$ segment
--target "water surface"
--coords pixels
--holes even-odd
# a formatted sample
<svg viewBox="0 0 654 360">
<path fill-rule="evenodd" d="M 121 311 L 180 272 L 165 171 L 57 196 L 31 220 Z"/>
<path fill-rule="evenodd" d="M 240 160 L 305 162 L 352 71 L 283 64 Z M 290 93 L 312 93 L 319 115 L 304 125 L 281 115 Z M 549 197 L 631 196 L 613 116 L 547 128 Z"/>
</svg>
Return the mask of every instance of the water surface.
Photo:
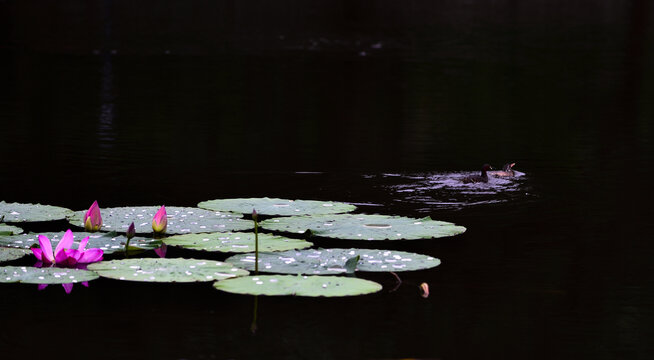
<svg viewBox="0 0 654 360">
<path fill-rule="evenodd" d="M 602 1 L 584 4 L 499 1 L 427 4 L 297 3 L 195 4 L 169 1 L 143 7 L 120 1 L 64 2 L 45 8 L 29 2 L 0 3 L 11 22 L 3 22 L 0 99 L 0 198 L 9 201 L 46 203 L 81 210 L 97 199 L 101 206 L 151 205 L 192 206 L 207 199 L 258 196 L 345 201 L 358 204 L 361 212 L 435 218 L 467 226 L 468 232 L 455 238 L 386 243 L 353 242 L 315 239 L 317 246 L 387 248 L 424 253 L 442 259 L 442 265 L 431 270 L 401 274 L 403 284 L 394 292 L 395 278 L 382 274 L 361 275 L 385 286 L 381 294 L 345 299 L 263 298 L 258 299 L 258 330 L 251 334 L 254 298 L 217 292 L 208 284 L 142 284 L 100 279 L 67 295 L 57 285 L 38 292 L 35 285 L 1 285 L 2 350 L 14 356 L 34 353 L 34 339 L 45 334 L 51 341 L 74 342 L 77 353 L 91 352 L 95 358 L 240 359 L 244 358 L 329 359 L 464 358 L 543 359 L 548 358 L 650 359 L 654 300 L 650 207 L 646 201 L 651 177 L 654 94 L 652 7 L 643 2 Z M 511 160 L 525 176 L 470 185 L 458 181 L 489 163 L 497 167 Z M 173 249 L 170 256 L 224 258 Z M 428 281 L 432 296 L 423 300 L 417 285 Z"/>
</svg>

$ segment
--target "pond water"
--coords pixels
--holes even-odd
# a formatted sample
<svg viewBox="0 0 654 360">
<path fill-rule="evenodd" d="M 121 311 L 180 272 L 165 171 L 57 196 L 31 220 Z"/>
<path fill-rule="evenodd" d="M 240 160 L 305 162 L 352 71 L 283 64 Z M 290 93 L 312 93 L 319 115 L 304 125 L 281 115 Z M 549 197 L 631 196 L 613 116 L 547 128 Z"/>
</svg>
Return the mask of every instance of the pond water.
<svg viewBox="0 0 654 360">
<path fill-rule="evenodd" d="M 68 350 L 98 358 L 209 359 L 279 358 L 292 359 L 465 359 L 548 359 L 552 358 L 643 359 L 653 355 L 654 271 L 650 196 L 654 110 L 654 8 L 645 2 L 597 1 L 582 7 L 563 2 L 469 2 L 402 6 L 389 1 L 369 6 L 357 1 L 340 4 L 284 2 L 274 7 L 257 1 L 242 5 L 195 5 L 170 0 L 151 4 L 157 11 L 108 0 L 85 6 L 71 0 L 44 9 L 26 2 L 0 2 L 8 33 L 0 38 L 0 135 L 0 200 L 41 203 L 82 210 L 98 199 L 101 207 L 136 205 L 194 206 L 203 200 L 240 197 L 271 197 L 344 201 L 358 205 L 360 212 L 434 218 L 466 226 L 466 233 L 450 238 L 385 243 L 314 239 L 317 246 L 383 248 L 421 253 L 439 258 L 443 264 L 433 269 L 400 274 L 401 286 L 391 274 L 360 274 L 383 285 L 381 293 L 349 298 L 258 297 L 232 295 L 214 290 L 210 284 L 149 284 L 100 279 L 67 294 L 57 285 L 38 291 L 36 285 L 4 284 L 0 286 L 1 349 L 11 357 Z M 484 162 L 497 167 L 512 161 L 523 176 L 480 184 L 461 184 L 460 177 L 478 172 Z M 170 257 L 227 258 L 170 248 Z M 66 224 L 33 224 L 28 231 L 65 230 Z M 422 299 L 418 285 L 427 281 L 432 295 Z M 257 331 L 250 331 L 256 307 Z M 38 351 L 40 336 L 50 343 Z M 10 264 L 32 265 L 27 258 Z"/>
</svg>

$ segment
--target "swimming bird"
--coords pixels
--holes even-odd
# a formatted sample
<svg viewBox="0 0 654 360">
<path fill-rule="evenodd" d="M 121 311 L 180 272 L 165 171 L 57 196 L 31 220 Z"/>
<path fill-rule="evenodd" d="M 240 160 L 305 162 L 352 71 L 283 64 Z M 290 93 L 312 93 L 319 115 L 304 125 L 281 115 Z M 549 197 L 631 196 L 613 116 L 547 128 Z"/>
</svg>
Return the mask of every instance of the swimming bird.
<svg viewBox="0 0 654 360">
<path fill-rule="evenodd" d="M 490 172 L 490 175 L 497 177 L 512 177 L 516 175 L 514 170 L 512 169 L 515 164 L 516 163 L 508 163 L 504 165 L 502 170 L 498 171 L 494 171 Z"/>
<path fill-rule="evenodd" d="M 472 175 L 464 177 L 462 180 L 463 183 L 479 183 L 483 182 L 484 183 L 488 182 L 488 178 L 487 171 L 493 168 L 488 164 L 484 164 L 482 168 L 481 173 L 480 175 Z"/>
</svg>

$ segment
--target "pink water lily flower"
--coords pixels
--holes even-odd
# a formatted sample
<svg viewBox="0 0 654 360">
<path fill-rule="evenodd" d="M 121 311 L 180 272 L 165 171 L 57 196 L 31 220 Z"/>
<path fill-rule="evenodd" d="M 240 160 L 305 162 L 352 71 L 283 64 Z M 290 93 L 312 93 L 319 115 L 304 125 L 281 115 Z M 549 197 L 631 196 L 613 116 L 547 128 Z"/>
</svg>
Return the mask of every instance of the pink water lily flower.
<svg viewBox="0 0 654 360">
<path fill-rule="evenodd" d="M 152 223 L 152 227 L 154 232 L 157 233 L 165 233 L 167 225 L 167 215 L 165 207 L 166 206 L 162 206 L 157 212 L 154 217 Z"/>
<path fill-rule="evenodd" d="M 70 249 L 73 243 L 73 235 L 70 229 L 64 234 L 53 253 L 51 242 L 46 236 L 38 235 L 38 241 L 41 248 L 33 248 L 31 249 L 37 259 L 47 265 L 51 264 L 62 263 L 67 260 L 68 256 L 65 251 L 65 249 Z"/>
<path fill-rule="evenodd" d="M 78 264 L 86 264 L 95 262 L 103 260 L 103 250 L 98 248 L 85 249 L 89 239 L 88 236 L 81 240 L 77 250 L 73 249 L 69 249 L 65 250 L 67 257 L 64 266 L 74 266 Z"/>
<path fill-rule="evenodd" d="M 38 235 L 38 239 L 40 247 L 31 249 L 37 259 L 47 265 L 56 265 L 66 267 L 70 267 L 79 264 L 83 264 L 90 263 L 102 260 L 103 254 L 103 250 L 97 248 L 85 249 L 90 237 L 85 237 L 80 243 L 77 250 L 71 248 L 73 244 L 73 235 L 72 230 L 68 229 L 53 252 L 51 242 L 46 236 Z"/>
<path fill-rule="evenodd" d="M 92 232 L 99 231 L 102 226 L 102 219 L 99 206 L 98 206 L 97 199 L 86 212 L 83 219 L 84 223 L 84 227 L 86 231 Z"/>
</svg>

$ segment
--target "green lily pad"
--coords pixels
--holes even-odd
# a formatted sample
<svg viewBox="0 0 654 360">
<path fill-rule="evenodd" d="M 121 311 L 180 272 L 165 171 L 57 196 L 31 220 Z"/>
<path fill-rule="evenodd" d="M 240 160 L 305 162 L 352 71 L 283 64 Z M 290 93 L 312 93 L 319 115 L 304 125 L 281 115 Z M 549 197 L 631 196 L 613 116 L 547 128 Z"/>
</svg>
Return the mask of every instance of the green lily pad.
<svg viewBox="0 0 654 360">
<path fill-rule="evenodd" d="M 31 251 L 22 249 L 6 248 L 0 248 L 0 262 L 3 262 L 15 260 L 19 259 L 29 254 L 31 254 Z"/>
<path fill-rule="evenodd" d="M 14 203 L 7 203 L 3 201 L 0 201 L 0 218 L 3 222 L 10 223 L 52 221 L 65 219 L 73 214 L 72 210 L 56 206 L 36 204 Z"/>
<path fill-rule="evenodd" d="M 22 229 L 18 227 L 4 224 L 0 224 L 0 236 L 18 235 L 19 234 L 23 233 L 23 229 Z"/>
<path fill-rule="evenodd" d="M 204 233 L 213 232 L 224 232 L 246 230 L 253 229 L 253 221 L 242 220 L 240 214 L 221 212 L 189 207 L 172 207 L 166 207 L 167 215 L 167 227 L 166 234 Z M 130 224 L 134 221 L 136 233 L 143 234 L 152 234 L 152 219 L 160 207 L 156 206 L 138 206 L 136 207 L 121 207 L 101 209 L 103 224 L 101 230 L 106 231 L 126 232 Z M 69 220 L 72 225 L 83 227 L 83 218 L 86 211 L 77 211 L 73 217 Z"/>
<path fill-rule="evenodd" d="M 71 248 L 77 249 L 79 243 L 84 237 L 89 236 L 89 240 L 86 248 L 99 248 L 103 250 L 105 254 L 110 254 L 115 252 L 124 250 L 124 245 L 127 240 L 126 235 L 119 235 L 114 232 L 110 233 L 99 233 L 73 232 L 75 245 Z M 0 246 L 28 249 L 33 246 L 38 244 L 38 235 L 42 235 L 49 238 L 54 249 L 65 232 L 50 232 L 46 233 L 34 233 L 0 237 Z M 130 248 L 135 250 L 139 249 L 148 250 L 157 248 L 162 244 L 161 240 L 143 237 L 133 237 L 130 242 Z"/>
<path fill-rule="evenodd" d="M 214 283 L 214 288 L 227 292 L 239 294 L 258 295 L 267 295 L 271 296 L 280 295 L 289 295 L 315 297 L 337 297 L 363 295 L 378 292 L 383 288 L 380 284 L 367 280 L 349 277 L 327 276 L 257 275 L 224 280 Z"/>
<path fill-rule="evenodd" d="M 197 259 L 165 258 L 136 258 L 130 259 L 106 261 L 90 264 L 87 269 L 97 272 L 100 276 L 120 280 L 150 282 L 201 282 L 221 280 L 233 277 L 248 275 L 249 272 L 235 267 L 231 264 L 217 261 Z"/>
<path fill-rule="evenodd" d="M 407 240 L 437 238 L 456 235 L 464 232 L 466 228 L 452 223 L 432 220 L 428 217 L 420 219 L 396 216 L 353 214 L 335 214 L 337 215 L 303 216 L 269 219 L 260 223 L 261 227 L 269 230 L 298 233 L 304 233 L 308 231 L 313 235 L 331 238 L 358 240 Z"/>
<path fill-rule="evenodd" d="M 237 198 L 233 199 L 221 199 L 205 201 L 198 204 L 198 207 L 212 210 L 223 211 L 228 211 L 245 214 L 251 214 L 254 208 L 260 215 L 279 215 L 283 216 L 302 215 L 315 215 L 330 214 L 350 212 L 356 209 L 355 205 L 339 202 L 307 200 L 294 200 L 274 198 Z"/>
<path fill-rule="evenodd" d="M 218 233 L 177 235 L 166 238 L 162 241 L 168 245 L 177 246 L 188 249 L 218 252 L 232 252 L 239 253 L 255 251 L 255 238 L 254 233 L 237 232 L 233 233 Z M 259 251 L 264 251 L 269 252 L 308 248 L 314 244 L 308 241 L 261 233 L 258 236 L 259 240 Z"/>
<path fill-rule="evenodd" d="M 16 282 L 34 284 L 63 284 L 90 281 L 100 277 L 94 272 L 85 270 L 53 267 L 38 268 L 34 267 L 4 266 L 6 267 L 0 267 L 0 283 L 14 283 Z"/>
<path fill-rule="evenodd" d="M 296 251 L 289 251 L 274 253 L 259 253 L 259 268 L 260 272 L 291 274 L 301 274 L 318 275 L 347 273 L 347 261 L 359 256 L 355 269 L 359 271 L 376 272 L 391 272 L 422 270 L 435 267 L 440 264 L 440 260 L 430 256 L 407 252 L 386 250 L 354 249 L 308 249 Z M 252 253 L 235 255 L 225 260 L 249 271 L 254 271 L 255 255 Z"/>
</svg>

